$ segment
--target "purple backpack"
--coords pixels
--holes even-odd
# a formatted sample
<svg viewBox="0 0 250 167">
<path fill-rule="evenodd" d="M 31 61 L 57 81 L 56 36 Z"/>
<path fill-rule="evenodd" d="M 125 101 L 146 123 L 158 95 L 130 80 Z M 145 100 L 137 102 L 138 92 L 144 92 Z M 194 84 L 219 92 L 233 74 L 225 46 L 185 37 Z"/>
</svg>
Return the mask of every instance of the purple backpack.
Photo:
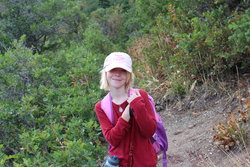
<svg viewBox="0 0 250 167">
<path fill-rule="evenodd" d="M 154 112 L 157 123 L 157 127 L 155 132 L 153 136 L 150 139 L 151 142 L 153 146 L 157 153 L 161 153 L 161 151 L 163 155 L 162 160 L 163 167 L 167 167 L 167 161 L 166 152 L 168 149 L 168 141 L 165 128 L 164 127 L 162 120 L 159 114 L 156 112 L 154 100 L 149 94 L 148 96 L 152 109 L 153 113 Z M 108 93 L 103 99 L 101 102 L 101 107 L 105 113 L 112 124 L 114 124 L 114 119 L 112 105 L 112 99 L 110 93 Z M 130 89 L 129 91 L 129 95 L 133 92 L 137 91 L 139 89 Z"/>
</svg>

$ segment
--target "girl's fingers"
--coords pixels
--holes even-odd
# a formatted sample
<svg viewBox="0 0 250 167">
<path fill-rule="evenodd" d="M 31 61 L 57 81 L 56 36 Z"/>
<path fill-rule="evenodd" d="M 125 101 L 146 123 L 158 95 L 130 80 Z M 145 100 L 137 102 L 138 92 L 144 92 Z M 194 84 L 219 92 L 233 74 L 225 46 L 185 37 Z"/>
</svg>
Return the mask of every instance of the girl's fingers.
<svg viewBox="0 0 250 167">
<path fill-rule="evenodd" d="M 135 91 L 137 92 L 132 93 L 130 97 L 128 99 L 129 104 L 131 102 L 136 98 L 140 96 L 141 96 L 139 92 L 140 91 Z"/>
<path fill-rule="evenodd" d="M 136 91 L 137 96 L 141 96 L 139 91 Z"/>
<path fill-rule="evenodd" d="M 137 96 L 135 97 L 141 96 L 139 92 L 140 91 L 136 91 L 134 95 Z"/>
</svg>

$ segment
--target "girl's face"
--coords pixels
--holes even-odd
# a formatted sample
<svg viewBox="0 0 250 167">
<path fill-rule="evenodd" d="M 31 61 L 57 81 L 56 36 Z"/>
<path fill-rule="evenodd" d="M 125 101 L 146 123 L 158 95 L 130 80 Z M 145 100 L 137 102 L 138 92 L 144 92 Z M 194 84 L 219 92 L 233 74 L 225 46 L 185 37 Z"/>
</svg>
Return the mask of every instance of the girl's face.
<svg viewBox="0 0 250 167">
<path fill-rule="evenodd" d="M 127 71 L 121 68 L 115 68 L 107 72 L 107 80 L 109 84 L 110 88 L 114 88 L 119 89 L 117 88 L 125 87 L 125 85 L 127 80 L 128 74 L 127 76 Z"/>
</svg>

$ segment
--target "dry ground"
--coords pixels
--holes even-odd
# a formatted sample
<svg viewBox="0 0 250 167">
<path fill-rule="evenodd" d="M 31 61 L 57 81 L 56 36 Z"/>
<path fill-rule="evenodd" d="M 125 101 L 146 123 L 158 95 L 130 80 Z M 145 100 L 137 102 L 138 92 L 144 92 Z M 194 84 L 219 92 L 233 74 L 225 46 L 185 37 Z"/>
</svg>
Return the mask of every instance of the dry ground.
<svg viewBox="0 0 250 167">
<path fill-rule="evenodd" d="M 216 91 L 209 92 L 196 89 L 190 96 L 176 102 L 168 97 L 164 97 L 163 100 L 158 98 L 158 105 L 164 106 L 162 111 L 160 113 L 164 122 L 167 131 L 169 143 L 169 149 L 167 153 L 168 161 L 168 167 L 249 167 L 250 163 L 250 149 L 248 144 L 247 149 L 242 151 L 242 147 L 238 147 L 229 152 L 225 152 L 214 145 L 212 139 L 214 133 L 213 126 L 228 119 L 228 110 L 235 112 L 243 107 L 237 98 L 239 92 L 250 91 L 249 82 L 245 82 L 248 83 L 244 87 L 237 91 L 228 92 L 226 95 L 221 95 Z M 162 166 L 160 160 L 158 166 L 158 167 Z M 250 134 L 250 129 L 247 130 Z"/>
</svg>

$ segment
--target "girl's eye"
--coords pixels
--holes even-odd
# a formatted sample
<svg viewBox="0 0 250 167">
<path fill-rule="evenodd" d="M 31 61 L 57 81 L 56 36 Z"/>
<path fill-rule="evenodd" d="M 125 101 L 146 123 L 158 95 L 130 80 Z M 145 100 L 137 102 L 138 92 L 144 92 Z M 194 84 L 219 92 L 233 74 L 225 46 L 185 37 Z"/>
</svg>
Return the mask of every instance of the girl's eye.
<svg viewBox="0 0 250 167">
<path fill-rule="evenodd" d="M 116 72 L 120 72 L 124 73 L 128 72 L 124 69 L 120 68 L 115 68 L 109 71 L 113 73 Z"/>
<path fill-rule="evenodd" d="M 110 72 L 114 72 L 115 70 L 116 69 L 111 69 Z"/>
</svg>

